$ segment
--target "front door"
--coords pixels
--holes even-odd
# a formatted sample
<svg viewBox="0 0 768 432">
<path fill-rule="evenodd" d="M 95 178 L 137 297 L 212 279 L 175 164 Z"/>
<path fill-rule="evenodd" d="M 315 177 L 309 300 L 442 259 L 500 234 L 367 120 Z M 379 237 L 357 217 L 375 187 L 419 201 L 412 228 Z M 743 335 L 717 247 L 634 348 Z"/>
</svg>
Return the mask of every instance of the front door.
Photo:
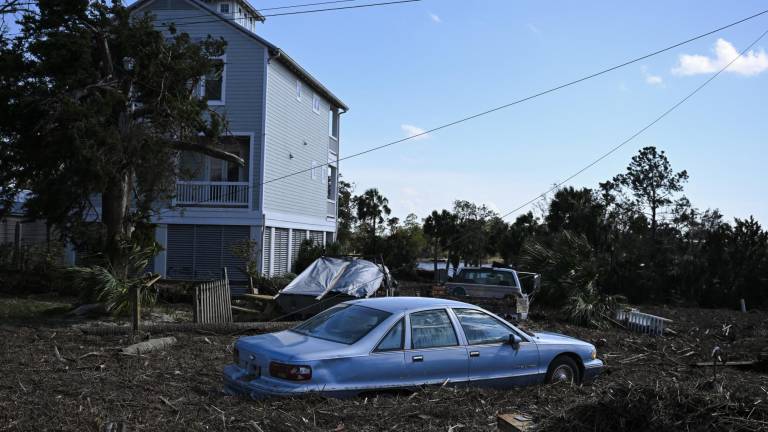
<svg viewBox="0 0 768 432">
<path fill-rule="evenodd" d="M 528 385 L 538 382 L 541 378 L 538 374 L 539 353 L 536 344 L 525 340 L 516 348 L 509 343 L 509 335 L 515 333 L 513 329 L 492 316 L 476 309 L 461 309 L 457 308 L 453 310 L 457 317 L 467 340 L 467 347 L 469 359 L 469 380 L 475 384 L 492 387 L 503 388 Z"/>
<path fill-rule="evenodd" d="M 459 344 L 457 333 L 446 309 L 435 309 L 410 313 L 410 349 L 405 352 L 406 377 L 410 385 L 415 386 L 421 385 L 465 382 L 468 378 L 468 354 L 465 346 Z"/>
</svg>

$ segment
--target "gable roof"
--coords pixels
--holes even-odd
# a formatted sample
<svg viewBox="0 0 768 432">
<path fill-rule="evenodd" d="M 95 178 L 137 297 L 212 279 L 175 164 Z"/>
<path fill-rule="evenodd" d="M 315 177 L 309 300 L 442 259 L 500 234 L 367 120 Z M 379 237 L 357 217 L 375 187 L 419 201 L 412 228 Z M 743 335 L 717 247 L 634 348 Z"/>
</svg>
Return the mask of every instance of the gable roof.
<svg viewBox="0 0 768 432">
<path fill-rule="evenodd" d="M 267 47 L 270 55 L 270 59 L 275 59 L 279 61 L 303 80 L 307 82 L 319 95 L 330 101 L 332 105 L 345 111 L 349 110 L 348 106 L 316 79 L 280 48 L 258 35 L 241 26 L 232 20 L 221 15 L 199 0 L 184 0 L 209 13 L 214 17 L 231 26 L 252 39 Z M 126 8 L 132 11 L 140 8 L 155 0 L 138 0 Z"/>
</svg>

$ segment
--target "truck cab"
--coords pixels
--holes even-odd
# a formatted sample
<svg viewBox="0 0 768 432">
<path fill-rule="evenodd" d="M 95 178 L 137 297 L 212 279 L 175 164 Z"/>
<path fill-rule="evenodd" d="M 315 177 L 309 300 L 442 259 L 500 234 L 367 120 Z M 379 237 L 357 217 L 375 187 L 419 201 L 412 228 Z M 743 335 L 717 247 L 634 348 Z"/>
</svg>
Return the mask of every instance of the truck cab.
<svg viewBox="0 0 768 432">
<path fill-rule="evenodd" d="M 459 270 L 455 277 L 445 284 L 443 292 L 449 296 L 461 298 L 488 299 L 501 299 L 514 302 L 516 313 L 518 319 L 526 319 L 531 296 L 539 286 L 540 275 L 535 273 L 519 272 L 513 269 L 505 267 L 466 267 Z M 521 283 L 521 279 L 525 279 L 525 283 Z"/>
</svg>

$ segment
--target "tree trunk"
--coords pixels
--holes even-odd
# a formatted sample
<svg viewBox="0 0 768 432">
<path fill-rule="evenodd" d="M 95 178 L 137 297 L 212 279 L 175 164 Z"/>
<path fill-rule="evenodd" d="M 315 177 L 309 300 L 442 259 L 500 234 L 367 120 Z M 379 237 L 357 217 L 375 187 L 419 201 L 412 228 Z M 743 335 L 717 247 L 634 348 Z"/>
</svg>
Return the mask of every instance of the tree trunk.
<svg viewBox="0 0 768 432">
<path fill-rule="evenodd" d="M 437 238 L 435 238 L 434 243 L 433 249 L 434 255 L 434 276 L 435 282 L 439 282 L 438 267 L 438 243 Z"/>
<path fill-rule="evenodd" d="M 128 260 L 121 242 L 130 240 L 132 229 L 132 224 L 127 218 L 130 205 L 130 196 L 132 188 L 132 175 L 127 172 L 110 181 L 107 185 L 102 196 L 102 211 L 101 218 L 106 230 L 106 236 L 104 248 L 107 258 L 116 276 L 122 278 L 127 277 L 128 267 Z"/>
</svg>

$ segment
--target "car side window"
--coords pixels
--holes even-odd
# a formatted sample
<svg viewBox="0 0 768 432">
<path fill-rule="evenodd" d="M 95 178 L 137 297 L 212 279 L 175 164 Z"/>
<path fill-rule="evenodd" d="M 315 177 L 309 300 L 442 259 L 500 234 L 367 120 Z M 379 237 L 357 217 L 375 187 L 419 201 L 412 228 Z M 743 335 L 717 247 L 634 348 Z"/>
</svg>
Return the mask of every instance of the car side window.
<svg viewBox="0 0 768 432">
<path fill-rule="evenodd" d="M 404 320 L 400 319 L 389 331 L 376 348 L 376 352 L 399 350 L 403 350 L 404 340 Z"/>
<path fill-rule="evenodd" d="M 513 333 L 511 329 L 492 316 L 477 310 L 471 309 L 453 309 L 461 325 L 469 344 L 471 345 L 497 343 L 502 343 L 509 340 L 509 335 Z"/>
<path fill-rule="evenodd" d="M 441 347 L 458 345 L 458 339 L 448 314 L 444 309 L 410 313 L 411 334 L 412 346 L 415 349 Z"/>
</svg>

